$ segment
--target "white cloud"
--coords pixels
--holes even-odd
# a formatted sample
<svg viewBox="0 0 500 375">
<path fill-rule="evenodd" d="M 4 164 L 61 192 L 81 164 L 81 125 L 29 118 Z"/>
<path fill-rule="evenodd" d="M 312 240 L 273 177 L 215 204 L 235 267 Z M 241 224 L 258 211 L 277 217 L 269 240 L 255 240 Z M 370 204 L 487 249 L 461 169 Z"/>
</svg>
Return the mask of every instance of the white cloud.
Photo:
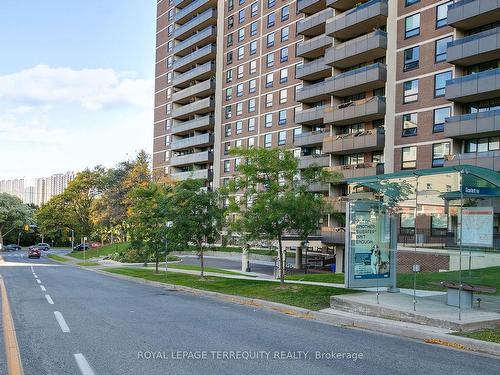
<svg viewBox="0 0 500 375">
<path fill-rule="evenodd" d="M 152 108 L 153 82 L 149 80 L 131 78 L 129 73 L 120 74 L 111 69 L 88 69 L 76 70 L 69 68 L 53 68 L 46 65 L 38 65 L 12 74 L 0 76 L 0 101 L 15 103 L 24 107 L 29 107 L 34 105 L 41 106 L 53 103 L 78 103 L 89 110 L 98 110 L 123 106 L 133 106 L 145 108 Z"/>
</svg>

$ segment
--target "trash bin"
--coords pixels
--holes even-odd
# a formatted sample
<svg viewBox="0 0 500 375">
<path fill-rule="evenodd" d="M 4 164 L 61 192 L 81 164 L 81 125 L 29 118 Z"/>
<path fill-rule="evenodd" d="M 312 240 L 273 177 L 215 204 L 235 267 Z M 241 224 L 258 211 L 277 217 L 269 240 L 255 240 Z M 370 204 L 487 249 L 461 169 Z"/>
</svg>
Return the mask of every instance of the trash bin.
<svg viewBox="0 0 500 375">
<path fill-rule="evenodd" d="M 336 263 L 332 263 L 331 266 L 331 270 L 334 274 L 336 271 Z"/>
</svg>

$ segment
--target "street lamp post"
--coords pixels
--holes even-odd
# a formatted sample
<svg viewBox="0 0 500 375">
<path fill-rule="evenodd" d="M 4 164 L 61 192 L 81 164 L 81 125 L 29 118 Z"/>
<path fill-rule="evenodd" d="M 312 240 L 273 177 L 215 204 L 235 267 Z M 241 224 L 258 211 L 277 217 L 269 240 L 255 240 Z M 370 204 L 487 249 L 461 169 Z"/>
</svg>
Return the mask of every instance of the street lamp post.
<svg viewBox="0 0 500 375">
<path fill-rule="evenodd" d="M 71 251 L 74 251 L 74 231 L 75 230 L 71 229 Z"/>
<path fill-rule="evenodd" d="M 168 237 L 166 234 L 165 239 L 165 271 L 167 277 L 168 267 Z M 171 221 L 167 221 L 166 226 L 167 228 L 171 228 L 173 226 L 173 222 Z"/>
<path fill-rule="evenodd" d="M 18 235 L 17 245 L 20 246 L 20 244 L 21 232 L 19 232 Z"/>
</svg>

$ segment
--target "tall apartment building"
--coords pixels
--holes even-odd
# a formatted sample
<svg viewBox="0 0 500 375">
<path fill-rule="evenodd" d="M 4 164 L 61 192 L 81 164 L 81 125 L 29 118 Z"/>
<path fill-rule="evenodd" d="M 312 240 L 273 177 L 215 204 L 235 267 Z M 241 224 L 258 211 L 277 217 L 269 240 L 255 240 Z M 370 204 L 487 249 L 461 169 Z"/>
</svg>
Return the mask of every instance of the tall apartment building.
<svg viewBox="0 0 500 375">
<path fill-rule="evenodd" d="M 500 0 L 304 0 L 294 1 L 272 0 L 188 1 L 159 0 L 158 4 L 155 112 L 154 169 L 177 179 L 191 176 L 206 178 L 209 186 L 218 186 L 231 176 L 238 162 L 228 151 L 233 147 L 290 147 L 296 151 L 301 169 L 315 163 L 347 178 L 389 173 L 407 169 L 437 168 L 461 164 L 472 164 L 500 171 Z M 343 219 L 337 214 L 325 219 L 321 233 L 322 244 L 336 247 L 339 253 L 344 243 Z M 350 193 L 347 183 L 313 186 L 312 190 L 325 196 L 339 213 L 346 212 L 343 197 Z"/>
<path fill-rule="evenodd" d="M 24 195 L 24 186 L 25 182 L 24 179 L 12 179 L 8 180 L 1 180 L 0 183 L 0 193 L 6 193 L 17 196 L 18 198 L 23 199 Z"/>
</svg>

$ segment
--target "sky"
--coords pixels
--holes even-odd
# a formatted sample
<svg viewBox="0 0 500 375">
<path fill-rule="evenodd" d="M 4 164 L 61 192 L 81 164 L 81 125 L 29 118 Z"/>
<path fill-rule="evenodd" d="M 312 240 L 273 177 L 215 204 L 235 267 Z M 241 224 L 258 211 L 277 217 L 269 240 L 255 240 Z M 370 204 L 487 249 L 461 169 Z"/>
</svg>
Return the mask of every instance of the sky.
<svg viewBox="0 0 500 375">
<path fill-rule="evenodd" d="M 156 0 L 1 0 L 0 11 L 0 179 L 39 177 L 71 170 L 77 171 L 99 164 L 109 167 L 122 160 L 132 158 L 141 149 L 152 151 L 155 33 Z"/>
</svg>

